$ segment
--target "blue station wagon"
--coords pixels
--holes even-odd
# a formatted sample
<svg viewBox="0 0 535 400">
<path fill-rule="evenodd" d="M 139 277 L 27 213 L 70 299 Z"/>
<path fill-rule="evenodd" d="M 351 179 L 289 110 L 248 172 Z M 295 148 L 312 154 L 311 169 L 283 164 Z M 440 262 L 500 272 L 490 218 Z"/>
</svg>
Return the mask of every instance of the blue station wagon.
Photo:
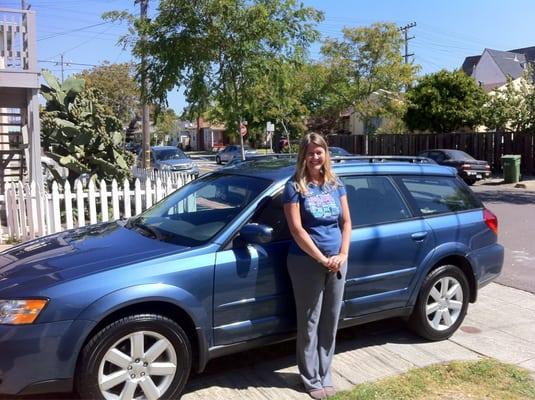
<svg viewBox="0 0 535 400">
<path fill-rule="evenodd" d="M 295 336 L 295 311 L 291 285 L 286 266 L 287 250 L 291 239 L 282 209 L 281 194 L 296 165 L 291 159 L 261 159 L 240 163 L 196 179 L 136 217 L 62 232 L 19 245 L 0 254 L 0 394 L 28 394 L 77 391 L 83 399 L 152 399 L 180 397 L 192 369 L 201 372 L 211 358 L 290 338 Z M 389 317 L 405 317 L 413 330 L 428 340 L 441 340 L 450 337 L 462 322 L 470 302 L 475 302 L 480 288 L 501 274 L 504 247 L 497 243 L 497 218 L 483 206 L 452 168 L 423 163 L 417 160 L 380 162 L 372 158 L 345 159 L 333 166 L 346 187 L 353 226 L 340 328 Z"/>
</svg>

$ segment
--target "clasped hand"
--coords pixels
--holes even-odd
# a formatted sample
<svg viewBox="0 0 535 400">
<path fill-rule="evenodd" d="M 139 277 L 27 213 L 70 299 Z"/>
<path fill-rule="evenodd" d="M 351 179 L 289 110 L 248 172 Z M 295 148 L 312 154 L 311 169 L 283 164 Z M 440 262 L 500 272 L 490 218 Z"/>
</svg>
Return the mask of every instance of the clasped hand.
<svg viewBox="0 0 535 400">
<path fill-rule="evenodd" d="M 321 262 L 323 266 L 324 266 L 328 269 L 333 272 L 336 272 L 340 270 L 340 269 L 344 264 L 347 260 L 347 254 L 340 253 L 340 254 L 329 257 L 325 257 L 325 259 Z"/>
</svg>

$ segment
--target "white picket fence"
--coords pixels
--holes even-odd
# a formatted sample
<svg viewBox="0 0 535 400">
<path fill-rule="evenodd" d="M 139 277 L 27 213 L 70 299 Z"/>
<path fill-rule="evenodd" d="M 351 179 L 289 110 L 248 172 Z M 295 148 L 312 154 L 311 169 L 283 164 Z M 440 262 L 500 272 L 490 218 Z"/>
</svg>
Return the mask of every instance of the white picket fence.
<svg viewBox="0 0 535 400">
<path fill-rule="evenodd" d="M 104 180 L 97 184 L 91 179 L 85 188 L 80 181 L 76 181 L 72 188 L 68 182 L 61 186 L 54 182 L 49 190 L 39 190 L 33 181 L 31 185 L 19 183 L 12 183 L 7 185 L 3 198 L 7 220 L 7 229 L 0 226 L 0 244 L 9 241 L 23 241 L 77 227 L 137 215 L 180 187 L 194 179 L 194 176 L 185 174 L 174 174 L 163 180 L 158 176 L 154 182 L 148 176 L 144 180 L 136 179 L 132 189 L 126 178 L 121 188 L 114 179 L 109 187 Z"/>
</svg>

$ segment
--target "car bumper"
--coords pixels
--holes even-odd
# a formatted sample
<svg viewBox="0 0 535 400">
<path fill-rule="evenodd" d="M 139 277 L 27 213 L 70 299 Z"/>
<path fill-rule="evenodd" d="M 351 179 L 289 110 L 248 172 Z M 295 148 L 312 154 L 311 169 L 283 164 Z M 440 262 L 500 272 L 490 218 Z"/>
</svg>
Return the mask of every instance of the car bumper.
<svg viewBox="0 0 535 400">
<path fill-rule="evenodd" d="M 21 394 L 35 394 L 49 392 L 58 392 L 71 391 L 77 357 L 86 333 L 94 326 L 94 322 L 88 321 L 61 321 L 59 322 L 16 326 L 0 325 L 0 394 L 14 395 Z"/>
<path fill-rule="evenodd" d="M 503 267 L 504 257 L 504 247 L 496 242 L 495 244 L 481 248 L 470 253 L 468 257 L 472 265 L 473 265 L 478 288 L 480 288 L 486 285 L 498 277 L 501 273 Z"/>
<path fill-rule="evenodd" d="M 490 171 L 486 171 L 468 170 L 464 170 L 459 172 L 459 174 L 463 179 L 474 180 L 486 179 L 490 177 L 491 173 Z"/>
</svg>

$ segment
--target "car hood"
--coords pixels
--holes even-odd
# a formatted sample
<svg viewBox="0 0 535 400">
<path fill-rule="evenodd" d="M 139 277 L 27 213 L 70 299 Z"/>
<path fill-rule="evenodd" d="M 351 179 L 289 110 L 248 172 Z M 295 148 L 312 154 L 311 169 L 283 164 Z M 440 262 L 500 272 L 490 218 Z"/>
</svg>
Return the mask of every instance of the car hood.
<svg viewBox="0 0 535 400">
<path fill-rule="evenodd" d="M 122 222 L 109 222 L 67 231 L 28 242 L 12 248 L 0 254 L 0 297 L 3 290 L 12 289 L 26 283 L 38 281 L 40 287 L 44 287 L 82 276 L 121 266 L 144 261 L 168 254 L 182 252 L 190 248 L 155 240 L 134 231 L 124 228 Z"/>
</svg>

